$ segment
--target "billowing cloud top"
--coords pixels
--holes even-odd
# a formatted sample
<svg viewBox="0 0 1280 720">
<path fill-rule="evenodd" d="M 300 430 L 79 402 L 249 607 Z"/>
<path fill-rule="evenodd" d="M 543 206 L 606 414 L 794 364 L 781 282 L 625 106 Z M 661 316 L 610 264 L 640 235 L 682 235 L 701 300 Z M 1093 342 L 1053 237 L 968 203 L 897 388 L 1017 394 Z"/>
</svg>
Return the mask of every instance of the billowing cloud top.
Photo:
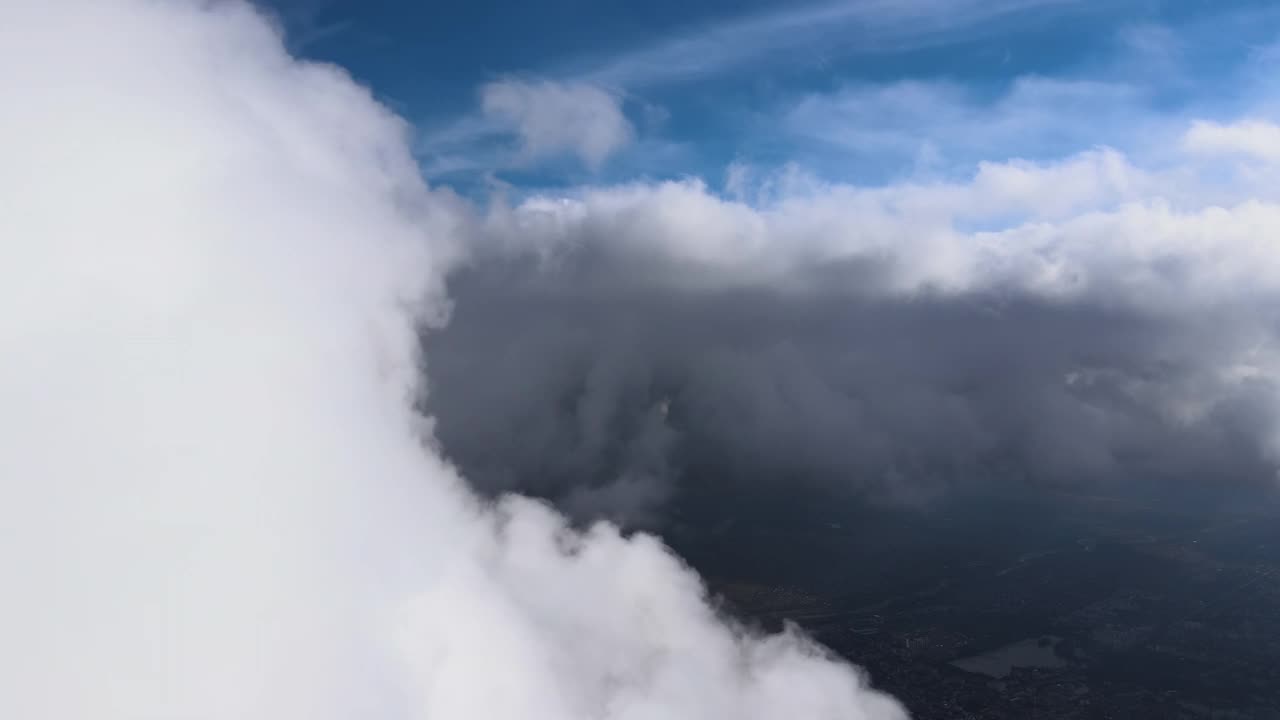
<svg viewBox="0 0 1280 720">
<path fill-rule="evenodd" d="M 552 511 L 525 499 L 483 507 L 438 454 L 430 429 L 412 411 L 418 381 L 417 330 L 444 317 L 443 277 L 458 256 L 462 209 L 450 193 L 427 190 L 415 170 L 403 125 L 337 68 L 292 60 L 267 22 L 241 2 L 13 1 L 0 8 L 0 111 L 3 280 L 0 284 L 0 436 L 0 561 L 9 579 L 0 608 L 0 716 L 16 718 L 490 718 L 900 718 L 898 704 L 868 689 L 858 671 L 830 659 L 794 633 L 761 639 L 723 623 L 706 603 L 698 579 L 651 537 L 624 538 L 607 525 L 577 535 Z"/>
</svg>

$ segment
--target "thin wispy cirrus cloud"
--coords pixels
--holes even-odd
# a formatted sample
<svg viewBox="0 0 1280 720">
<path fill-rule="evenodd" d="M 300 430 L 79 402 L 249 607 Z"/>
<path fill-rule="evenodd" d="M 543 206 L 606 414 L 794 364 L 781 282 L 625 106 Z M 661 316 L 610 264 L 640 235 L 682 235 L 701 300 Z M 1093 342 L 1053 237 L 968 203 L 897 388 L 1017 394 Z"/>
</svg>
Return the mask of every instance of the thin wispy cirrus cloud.
<svg viewBox="0 0 1280 720">
<path fill-rule="evenodd" d="M 1129 146 L 1137 117 L 1155 121 L 1144 126 L 1142 133 L 1177 134 L 1176 120 L 1146 111 L 1150 99 L 1143 88 L 1123 82 L 1029 76 L 1015 78 L 996 98 L 959 82 L 906 80 L 882 85 L 857 84 L 829 93 L 807 95 L 785 110 L 778 123 L 797 145 L 812 143 L 818 147 L 799 151 L 820 155 L 824 150 L 833 161 L 824 162 L 823 172 L 838 173 L 832 165 L 860 163 L 920 175 L 957 169 L 967 171 L 975 162 L 1023 157 L 1044 159 L 1099 144 Z"/>
<path fill-rule="evenodd" d="M 850 2 L 802 4 L 780 11 L 766 11 L 739 19 L 721 20 L 666 36 L 650 44 L 626 49 L 608 56 L 581 58 L 536 69 L 533 76 L 487 82 L 478 88 L 477 111 L 424 132 L 418 147 L 430 175 L 527 167 L 564 153 L 576 156 L 588 169 L 597 170 L 606 159 L 635 138 L 635 124 L 627 118 L 621 100 L 626 97 L 643 98 L 643 94 L 750 72 L 772 65 L 825 63 L 846 55 L 874 56 L 974 39 L 998 24 L 1021 19 L 1046 24 L 1063 12 L 1091 11 L 1094 7 L 1078 0 L 1001 0 L 995 3 L 859 0 Z M 671 109 L 643 101 L 636 103 L 669 114 Z M 516 140 L 515 146 L 501 144 L 503 137 Z"/>
<path fill-rule="evenodd" d="M 1145 14 L 1136 3 L 1107 4 L 1062 0 L 1011 0 L 999 3 L 847 2 L 803 5 L 708 22 L 605 55 L 587 55 L 523 71 L 522 79 L 480 85 L 475 112 L 425 131 L 420 147 L 429 176 L 548 169 L 544 179 L 560 184 L 587 180 L 546 164 L 568 156 L 595 172 L 613 157 L 612 181 L 634 174 L 715 176 L 732 161 L 776 167 L 797 162 L 830 179 L 875 180 L 941 173 L 955 178 L 981 160 L 1048 159 L 1100 143 L 1137 152 L 1176 140 L 1183 124 L 1210 111 L 1200 99 L 1210 95 L 1221 120 L 1242 109 L 1251 83 L 1242 75 L 1274 66 L 1264 51 L 1226 44 L 1225 37 L 1264 43 L 1276 14 L 1264 7 L 1229 7 L 1220 12 L 1185 17 Z M 1050 33 L 1055 23 L 1073 23 L 1092 37 L 1089 52 L 1072 57 L 1067 50 L 1060 65 L 1024 67 L 1030 48 L 1010 49 L 1020 32 Z M 526 118 L 547 118 L 546 126 L 577 129 L 575 142 L 529 142 L 510 111 L 498 117 L 484 109 L 485 87 L 510 85 Z M 739 82 L 774 84 L 789 71 L 822 77 L 818 88 L 722 93 Z M 901 58 L 956 49 L 954 71 L 917 76 Z M 636 160 L 679 145 L 694 150 L 667 154 L 684 162 L 664 170 Z M 641 108 L 657 108 L 673 121 L 652 129 L 641 122 Z M 629 143 L 599 139 L 627 137 L 634 151 L 618 159 Z M 576 93 L 581 112 L 560 101 Z M 601 103 L 601 95 L 627 103 Z M 584 150 L 587 142 L 608 150 Z M 1008 67 L 993 76 L 990 67 Z"/>
<path fill-rule="evenodd" d="M 1089 146 L 1111 146 L 1152 161 L 1180 142 L 1187 124 L 1208 118 L 1230 123 L 1238 115 L 1273 109 L 1276 58 L 1266 50 L 1276 37 L 1267 30 L 1280 22 L 1275 8 L 1232 9 L 1173 28 L 1144 22 L 1102 29 L 1110 37 L 1096 57 L 1053 74 L 1011 72 L 994 82 L 972 83 L 960 78 L 897 79 L 883 82 L 847 82 L 832 91 L 806 93 L 769 117 L 793 143 L 792 161 L 810 161 L 814 170 L 840 177 L 840 165 L 878 169 L 865 175 L 879 178 L 964 174 L 980 161 L 1020 159 L 1048 160 Z M 1244 36 L 1263 43 L 1256 47 L 1234 40 Z"/>
<path fill-rule="evenodd" d="M 577 63 L 560 72 L 594 82 L 636 89 L 692 81 L 770 62 L 781 56 L 830 59 L 833 55 L 850 54 L 874 55 L 928 47 L 982 35 L 992 24 L 1019 17 L 1047 23 L 1064 10 L 1091 10 L 1089 3 L 1078 0 L 996 0 L 991 2 L 927 0 L 856 0 L 848 1 L 794 4 L 780 11 L 771 11 L 695 29 L 611 57 Z"/>
</svg>

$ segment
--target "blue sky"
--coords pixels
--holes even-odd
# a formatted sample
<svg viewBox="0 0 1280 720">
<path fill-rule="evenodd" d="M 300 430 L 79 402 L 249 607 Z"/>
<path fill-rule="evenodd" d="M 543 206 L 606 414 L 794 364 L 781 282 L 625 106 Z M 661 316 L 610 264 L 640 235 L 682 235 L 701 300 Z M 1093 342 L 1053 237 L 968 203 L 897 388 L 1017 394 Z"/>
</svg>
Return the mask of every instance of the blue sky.
<svg viewBox="0 0 1280 720">
<path fill-rule="evenodd" d="M 270 0 L 267 6 L 284 23 L 295 53 L 344 65 L 415 126 L 418 157 L 429 180 L 470 192 L 496 186 L 555 187 L 699 175 L 715 188 L 732 189 L 732 178 L 796 167 L 823 179 L 876 184 L 906 177 L 948 177 L 969 174 L 978 161 L 1055 158 L 1100 145 L 1119 147 L 1136 157 L 1152 156 L 1185 129 L 1186 119 L 1268 114 L 1280 36 L 1280 9 L 1263 0 L 853 0 L 786 3 L 763 0 L 635 3 L 564 0 L 530 3 L 491 0 L 454 4 L 374 0 Z"/>
</svg>

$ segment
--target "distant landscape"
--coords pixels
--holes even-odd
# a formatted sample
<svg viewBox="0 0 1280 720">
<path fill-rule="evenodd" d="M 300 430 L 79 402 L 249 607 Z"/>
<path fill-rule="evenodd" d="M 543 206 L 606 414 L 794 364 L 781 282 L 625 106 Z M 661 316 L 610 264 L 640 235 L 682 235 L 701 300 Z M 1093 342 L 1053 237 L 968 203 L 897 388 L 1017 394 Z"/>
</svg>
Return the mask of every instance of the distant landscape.
<svg viewBox="0 0 1280 720">
<path fill-rule="evenodd" d="M 773 630 L 791 619 L 838 652 L 870 669 L 875 684 L 895 694 L 920 720 L 1047 718 L 1280 718 L 1280 592 L 1280 508 L 1273 503 L 1204 505 L 1150 502 L 1059 492 L 1014 501 L 976 498 L 944 510 L 869 510 L 864 518 L 842 518 L 838 507 L 822 502 L 784 514 L 738 516 L 709 534 L 689 525 L 671 536 L 678 549 L 705 573 L 731 613 Z"/>
</svg>

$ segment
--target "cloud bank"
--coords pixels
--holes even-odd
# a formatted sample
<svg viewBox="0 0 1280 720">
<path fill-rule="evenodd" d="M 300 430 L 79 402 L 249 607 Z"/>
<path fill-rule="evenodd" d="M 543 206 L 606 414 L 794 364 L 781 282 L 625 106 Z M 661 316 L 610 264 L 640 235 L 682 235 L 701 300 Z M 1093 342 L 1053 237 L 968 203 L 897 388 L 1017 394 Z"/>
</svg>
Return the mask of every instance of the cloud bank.
<svg viewBox="0 0 1280 720">
<path fill-rule="evenodd" d="M 413 410 L 421 399 L 418 331 L 432 335 L 448 313 L 443 277 L 458 262 L 475 220 L 455 197 L 423 186 L 406 144 L 406 127 L 337 68 L 292 60 L 269 24 L 244 3 L 125 0 L 18 1 L 0 8 L 0 119 L 3 264 L 0 268 L 0 489 L 0 563 L 10 579 L 0 605 L 0 716 L 18 718 L 433 718 L 902 718 L 898 704 L 868 689 L 865 678 L 792 632 L 762 639 L 722 622 L 707 603 L 698 579 L 654 539 L 599 525 L 580 535 L 547 507 L 519 498 L 481 504 L 441 456 L 430 425 Z"/>
<path fill-rule="evenodd" d="M 587 518 L 601 513 L 638 522 L 661 522 L 664 502 L 694 485 L 725 497 L 754 486 L 785 492 L 806 487 L 893 501 L 919 501 L 958 487 L 1005 483 L 1156 489 L 1195 486 L 1250 491 L 1273 483 L 1277 445 L 1277 297 L 1280 293 L 1280 260 L 1271 241 L 1280 227 L 1275 163 L 1235 159 L 1238 142 L 1208 145 L 1200 124 L 1186 131 L 1194 154 L 1169 153 L 1161 166 L 1140 167 L 1119 151 L 1099 148 L 1047 163 L 982 163 L 968 180 L 867 187 L 827 184 L 794 170 L 738 183 L 738 200 L 721 197 L 695 181 L 599 187 L 494 206 L 473 228 L 476 250 L 452 280 L 455 314 L 449 327 L 427 339 L 435 392 L 429 400 L 443 444 L 475 481 L 492 490 L 518 488 L 536 492 Z M 1267 137 L 1273 126 L 1251 128 L 1248 138 Z"/>
</svg>

